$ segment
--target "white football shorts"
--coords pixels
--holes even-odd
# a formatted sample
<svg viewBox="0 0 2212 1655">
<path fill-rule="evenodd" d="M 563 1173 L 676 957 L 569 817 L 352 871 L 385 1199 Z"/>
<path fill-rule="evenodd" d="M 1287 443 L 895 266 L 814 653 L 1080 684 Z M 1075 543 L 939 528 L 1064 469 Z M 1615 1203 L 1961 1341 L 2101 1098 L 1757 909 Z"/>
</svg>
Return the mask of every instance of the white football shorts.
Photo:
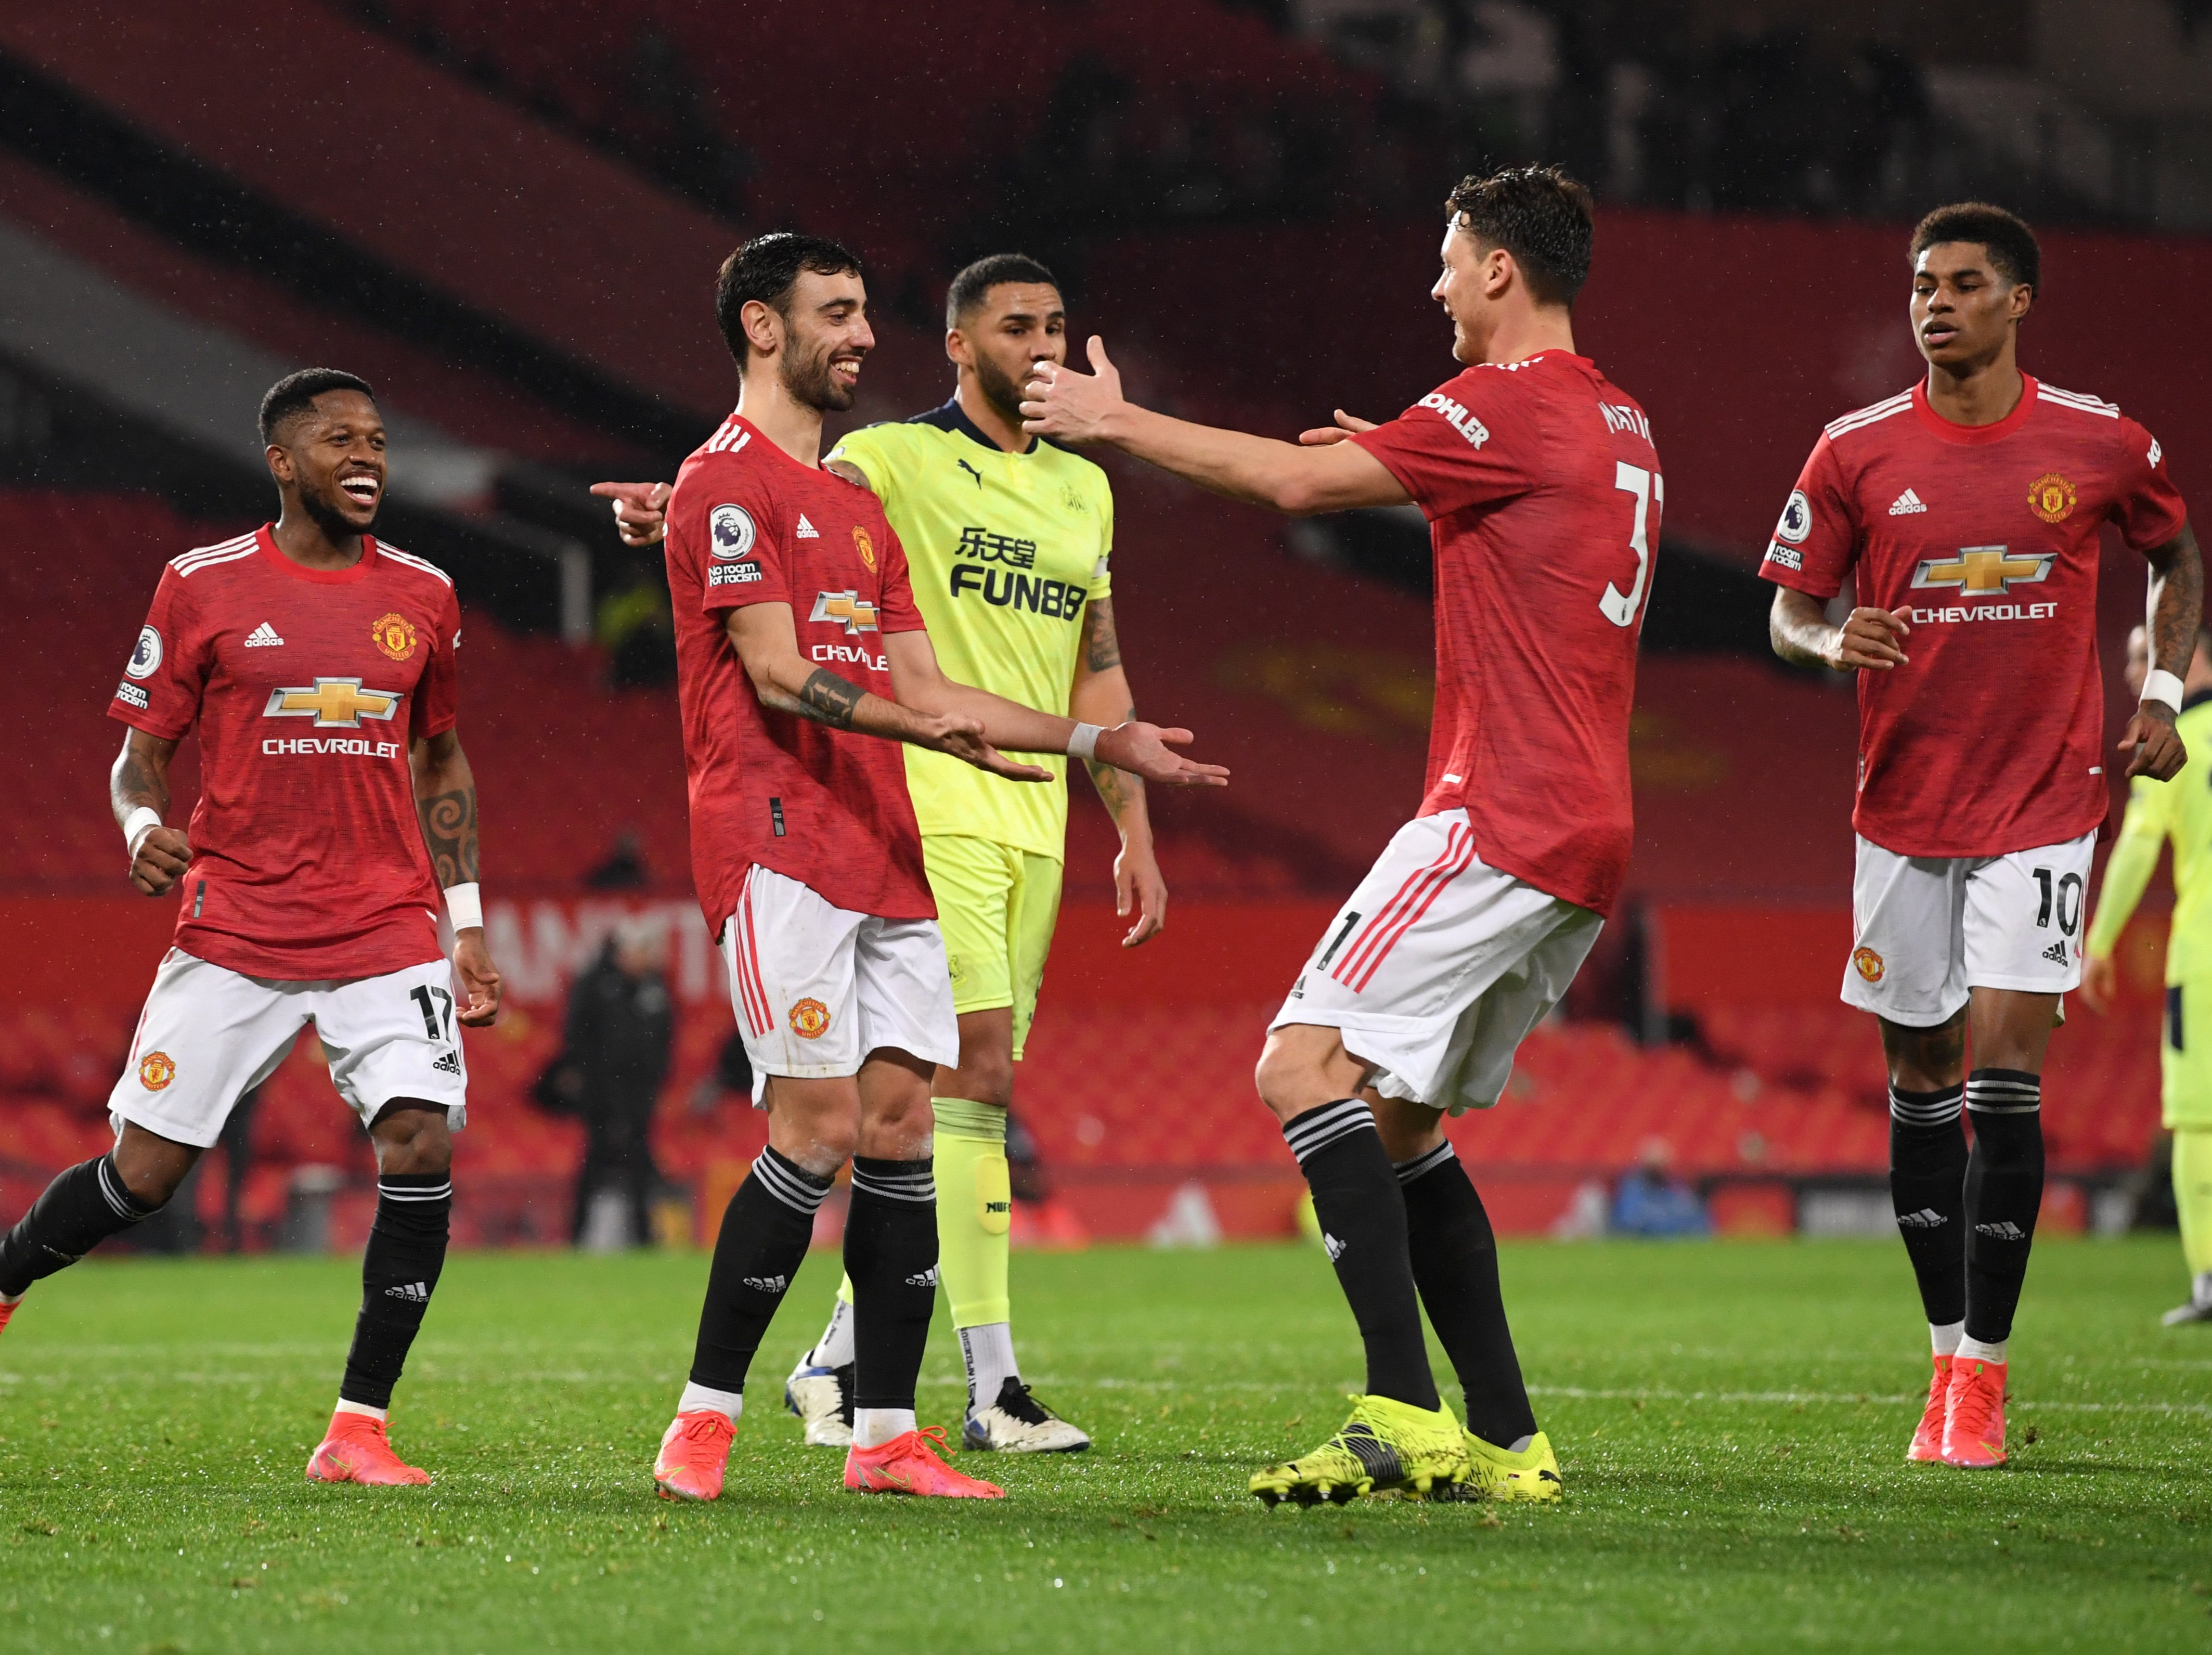
<svg viewBox="0 0 2212 1655">
<path fill-rule="evenodd" d="M 954 1068 L 959 1061 L 959 1034 L 944 943 L 935 920 L 880 918 L 837 908 L 807 885 L 757 864 L 747 873 L 737 910 L 722 927 L 720 946 L 728 971 L 738 1025 L 756 1078 L 756 1103 L 764 1100 L 761 1081 L 769 1076 L 829 1078 L 854 1075 L 870 1051 L 893 1047 L 934 1064 Z"/>
<path fill-rule="evenodd" d="M 2069 842 L 1994 856 L 1973 858 L 1910 858 L 1858 837 L 1853 891 L 1855 946 L 1844 974 L 1841 997 L 1845 1003 L 1902 1025 L 1923 1027 L 1944 1024 L 1966 1003 L 1973 986 L 2052 995 L 2068 993 L 2080 983 L 2087 889 L 2096 838 L 2094 831 Z"/>
<path fill-rule="evenodd" d="M 465 1062 L 455 1021 L 459 995 L 449 962 L 441 958 L 373 977 L 306 982 L 250 977 L 173 948 L 160 965 L 135 1035 L 128 1064 L 110 1096 L 110 1117 L 180 1143 L 212 1147 L 237 1099 L 268 1079 L 289 1056 L 302 1027 L 313 1025 L 337 1092 L 367 1126 L 394 1098 L 445 1106 L 452 1129 L 465 1124 Z"/>
<path fill-rule="evenodd" d="M 1371 1082 L 1386 1096 L 1409 1099 L 1453 1113 L 1493 1105 L 1504 1092 L 1519 1043 L 1560 1000 L 1599 935 L 1602 917 L 1486 865 L 1476 853 L 1466 812 L 1461 809 L 1416 818 L 1402 827 L 1334 918 L 1270 1027 L 1310 1024 L 1339 1029 L 1347 1051 L 1377 1068 Z"/>
</svg>

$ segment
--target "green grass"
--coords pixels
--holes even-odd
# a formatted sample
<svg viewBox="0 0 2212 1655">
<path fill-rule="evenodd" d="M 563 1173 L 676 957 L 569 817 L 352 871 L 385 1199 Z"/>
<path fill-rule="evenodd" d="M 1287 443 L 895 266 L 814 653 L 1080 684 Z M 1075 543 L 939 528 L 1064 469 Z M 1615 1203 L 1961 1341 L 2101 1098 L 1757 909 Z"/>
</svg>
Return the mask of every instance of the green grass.
<svg viewBox="0 0 2212 1655">
<path fill-rule="evenodd" d="M 702 1258 L 467 1255 L 449 1267 L 401 1396 L 395 1440 L 439 1479 L 429 1490 L 319 1489 L 301 1480 L 349 1330 L 356 1277 L 343 1261 L 93 1263 L 38 1288 L 0 1347 L 0 1646 L 25 1649 L 462 1651 L 804 1647 L 827 1650 L 1618 1649 L 2203 1649 L 2212 1640 L 2212 1329 L 2157 1328 L 2183 1277 L 2170 1242 L 2051 1244 L 2039 1250 L 2015 1347 L 2014 1469 L 1978 1476 L 1901 1463 L 1924 1372 L 1921 1332 L 1899 1250 L 1863 1243 L 1512 1248 L 1507 1284 L 1540 1413 L 1560 1448 L 1570 1497 L 1562 1509 L 1370 1505 L 1267 1512 L 1243 1493 L 1251 1467 L 1312 1445 L 1340 1420 L 1357 1342 L 1320 1254 L 1285 1246 L 1178 1255 L 1113 1250 L 1016 1261 L 1022 1349 L 1039 1390 L 1098 1435 L 1088 1456 L 986 1465 L 1013 1497 L 990 1506 L 845 1495 L 836 1453 L 806 1450 L 777 1403 L 782 1368 L 817 1327 L 835 1263 L 811 1259 L 762 1360 L 722 1502 L 681 1508 L 653 1499 L 648 1467 L 688 1358 Z M 940 1323 L 924 1375 L 923 1419 L 957 1424 L 956 1357 Z"/>
</svg>

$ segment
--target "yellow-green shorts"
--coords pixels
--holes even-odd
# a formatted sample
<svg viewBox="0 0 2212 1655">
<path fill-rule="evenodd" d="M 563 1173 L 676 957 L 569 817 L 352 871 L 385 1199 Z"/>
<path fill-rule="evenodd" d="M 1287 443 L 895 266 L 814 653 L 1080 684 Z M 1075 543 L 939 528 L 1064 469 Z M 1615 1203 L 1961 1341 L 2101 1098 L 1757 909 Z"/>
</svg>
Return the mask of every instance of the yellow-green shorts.
<svg viewBox="0 0 2212 1655">
<path fill-rule="evenodd" d="M 1034 1014 L 1060 904 L 1063 873 L 1061 861 L 988 840 L 954 836 L 925 836 L 922 842 L 926 869 L 936 903 L 958 1013 L 1008 1007 L 1012 1008 L 1012 1056 L 1021 1059 Z"/>
<path fill-rule="evenodd" d="M 2161 1044 L 2163 1123 L 2166 1129 L 2212 1129 L 2212 976 L 2167 986 L 2164 1036 Z"/>
</svg>

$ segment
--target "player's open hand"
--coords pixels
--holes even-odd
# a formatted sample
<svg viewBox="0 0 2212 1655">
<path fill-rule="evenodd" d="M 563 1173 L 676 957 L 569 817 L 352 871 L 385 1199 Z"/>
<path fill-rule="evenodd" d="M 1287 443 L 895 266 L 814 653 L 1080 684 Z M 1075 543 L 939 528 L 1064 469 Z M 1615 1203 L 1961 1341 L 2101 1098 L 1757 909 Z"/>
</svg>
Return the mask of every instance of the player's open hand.
<svg viewBox="0 0 2212 1655">
<path fill-rule="evenodd" d="M 1148 837 L 1134 843 L 1125 843 L 1114 864 L 1117 916 L 1126 918 L 1135 913 L 1135 922 L 1121 940 L 1124 947 L 1138 946 L 1164 931 L 1169 894 Z"/>
<path fill-rule="evenodd" d="M 916 738 L 916 744 L 950 754 L 981 770 L 1013 780 L 1047 783 L 1056 779 L 1053 772 L 1040 766 L 1021 763 L 1008 758 L 986 740 L 981 722 L 973 717 L 948 714 L 927 717 Z"/>
<path fill-rule="evenodd" d="M 2093 955 L 2084 958 L 2079 989 L 2082 1002 L 2101 1016 L 2107 1013 L 2117 996 L 2118 977 L 2115 960 L 2108 956 L 2101 958 Z"/>
<path fill-rule="evenodd" d="M 493 963 L 481 928 L 472 927 L 457 933 L 453 963 L 459 984 L 466 996 L 466 1003 L 457 1013 L 459 1023 L 471 1027 L 487 1027 L 495 1022 L 501 1007 L 504 980 Z"/>
<path fill-rule="evenodd" d="M 2161 782 L 2169 781 L 2182 770 L 2187 757 L 2185 746 L 2174 725 L 2175 715 L 2163 702 L 2142 702 L 2125 728 L 2117 750 L 2123 754 L 2132 754 L 2125 769 L 2124 776 L 2147 776 Z"/>
<path fill-rule="evenodd" d="M 1838 671 L 1888 671 L 1909 660 L 1902 649 L 1911 630 L 1909 607 L 1891 611 L 1872 607 L 1855 608 L 1838 633 L 1828 654 L 1826 665 Z"/>
<path fill-rule="evenodd" d="M 1095 335 L 1089 338 L 1085 350 L 1095 373 L 1086 375 L 1049 360 L 1036 362 L 1020 406 L 1025 432 L 1079 445 L 1109 441 L 1109 427 L 1114 416 L 1126 406 L 1120 373 L 1109 361 L 1102 338 Z"/>
<path fill-rule="evenodd" d="M 1329 426 L 1305 429 L 1299 434 L 1298 441 L 1303 446 L 1328 446 L 1345 441 L 1351 435 L 1378 429 L 1376 423 L 1350 415 L 1340 408 L 1334 411 L 1334 423 Z"/>
<path fill-rule="evenodd" d="M 1189 745 L 1195 739 L 1191 732 L 1182 728 L 1165 728 L 1132 720 L 1101 732 L 1095 752 L 1097 761 L 1143 777 L 1147 782 L 1172 786 L 1224 787 L 1231 773 L 1223 766 L 1195 764 L 1170 749 Z"/>
<path fill-rule="evenodd" d="M 673 490 L 669 484 L 602 482 L 591 485 L 592 495 L 611 500 L 619 536 L 626 545 L 641 548 L 659 543 L 665 532 L 665 507 Z"/>
<path fill-rule="evenodd" d="M 194 852 L 182 831 L 157 825 L 141 835 L 128 875 L 134 886 L 145 895 L 157 897 L 167 894 L 191 863 Z"/>
</svg>

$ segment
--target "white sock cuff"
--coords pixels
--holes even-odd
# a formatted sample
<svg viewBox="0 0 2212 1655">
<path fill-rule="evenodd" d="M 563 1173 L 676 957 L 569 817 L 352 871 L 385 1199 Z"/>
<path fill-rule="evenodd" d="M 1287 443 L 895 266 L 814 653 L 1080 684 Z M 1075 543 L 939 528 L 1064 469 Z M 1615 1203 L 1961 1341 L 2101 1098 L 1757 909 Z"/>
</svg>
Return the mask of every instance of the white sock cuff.
<svg viewBox="0 0 2212 1655">
<path fill-rule="evenodd" d="M 721 1414 L 734 1424 L 742 1415 L 743 1400 L 741 1393 L 719 1390 L 688 1381 L 679 1400 L 678 1410 L 679 1414 L 700 1411 L 714 1411 Z"/>
<path fill-rule="evenodd" d="M 1954 1356 L 1964 1335 L 1964 1324 L 1962 1321 L 1942 1324 L 1929 1323 L 1933 1354 L 1939 1356 Z"/>
<path fill-rule="evenodd" d="M 1980 1361 L 2000 1366 L 2006 1362 L 2008 1341 L 1984 1342 L 1963 1336 L 1954 1354 L 1956 1359 L 1967 1361 Z"/>
<path fill-rule="evenodd" d="M 854 1427 L 854 1445 L 863 1449 L 879 1447 L 916 1428 L 916 1413 L 911 1409 L 860 1409 L 855 1410 Z"/>
<path fill-rule="evenodd" d="M 341 1396 L 336 1405 L 335 1412 L 362 1415 L 381 1421 L 388 1421 L 389 1409 L 376 1407 L 348 1400 Z"/>
</svg>

